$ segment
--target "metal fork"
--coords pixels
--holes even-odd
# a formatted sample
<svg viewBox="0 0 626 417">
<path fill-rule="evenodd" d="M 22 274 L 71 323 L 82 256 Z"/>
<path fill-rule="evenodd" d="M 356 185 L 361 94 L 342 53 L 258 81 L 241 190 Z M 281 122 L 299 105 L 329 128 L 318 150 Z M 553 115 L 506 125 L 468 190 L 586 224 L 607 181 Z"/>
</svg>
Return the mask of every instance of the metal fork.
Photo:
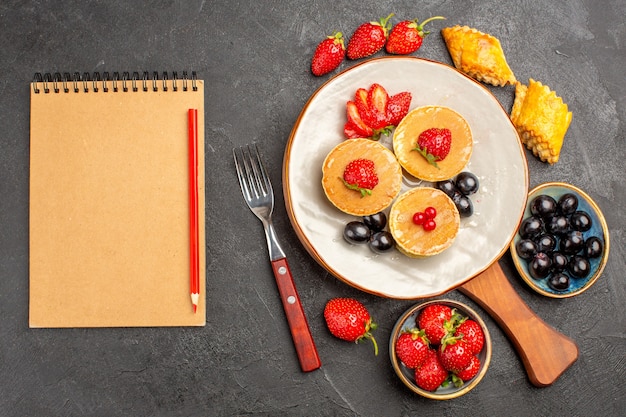
<svg viewBox="0 0 626 417">
<path fill-rule="evenodd" d="M 238 177 L 244 199 L 252 212 L 260 219 L 263 224 L 269 251 L 270 260 L 297 354 L 301 368 L 305 373 L 319 368 L 321 364 L 299 296 L 284 252 L 278 242 L 271 218 L 274 205 L 274 196 L 272 186 L 266 170 L 263 164 L 256 144 L 233 149 L 233 154 Z"/>
</svg>

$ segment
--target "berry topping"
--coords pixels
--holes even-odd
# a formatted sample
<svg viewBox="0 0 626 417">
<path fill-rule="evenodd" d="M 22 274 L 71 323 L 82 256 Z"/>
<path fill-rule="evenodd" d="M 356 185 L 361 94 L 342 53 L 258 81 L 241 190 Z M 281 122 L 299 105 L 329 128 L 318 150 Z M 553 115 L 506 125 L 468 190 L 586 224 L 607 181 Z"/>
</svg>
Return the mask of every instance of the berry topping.
<svg viewBox="0 0 626 417">
<path fill-rule="evenodd" d="M 359 191 L 362 196 L 371 195 L 372 191 L 378 183 L 379 180 L 375 170 L 374 162 L 367 159 L 357 159 L 350 162 L 345 169 L 342 180 L 347 187 L 352 190 Z"/>
<path fill-rule="evenodd" d="M 426 220 L 427 220 L 426 216 L 424 212 L 416 212 L 413 216 L 412 221 L 413 219 L 414 224 L 419 225 L 423 225 Z"/>
<path fill-rule="evenodd" d="M 432 165 L 438 167 L 437 162 L 445 159 L 450 150 L 452 138 L 450 130 L 446 128 L 431 128 L 419 134 L 417 143 L 417 147 L 413 149 L 417 151 Z"/>
<path fill-rule="evenodd" d="M 436 209 L 434 207 L 430 206 L 424 210 L 424 213 L 428 219 L 433 219 L 436 217 L 437 213 Z"/>
<path fill-rule="evenodd" d="M 436 228 L 436 224 L 435 219 L 437 212 L 435 208 L 429 205 L 423 212 L 417 212 L 413 215 L 412 219 L 414 224 L 418 225 L 422 225 L 423 229 L 426 231 L 431 231 Z"/>
<path fill-rule="evenodd" d="M 433 231 L 436 227 L 436 223 L 434 219 L 428 219 L 423 225 L 424 230 L 427 231 Z"/>
</svg>

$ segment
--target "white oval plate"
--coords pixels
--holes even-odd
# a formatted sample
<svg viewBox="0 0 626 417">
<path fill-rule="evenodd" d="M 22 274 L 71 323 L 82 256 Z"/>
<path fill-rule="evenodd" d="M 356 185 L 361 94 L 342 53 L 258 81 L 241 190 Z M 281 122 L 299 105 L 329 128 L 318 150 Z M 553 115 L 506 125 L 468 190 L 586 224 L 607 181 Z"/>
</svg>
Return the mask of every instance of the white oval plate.
<svg viewBox="0 0 626 417">
<path fill-rule="evenodd" d="M 300 114 L 287 143 L 283 165 L 283 185 L 287 211 L 298 237 L 314 259 L 339 279 L 363 291 L 389 298 L 414 299 L 440 295 L 462 284 L 486 269 L 505 252 L 519 225 L 525 207 L 528 189 L 528 169 L 523 147 L 507 113 L 496 99 L 485 87 L 445 64 L 413 57 L 386 57 L 366 61 L 339 74 L 320 87 L 311 97 Z M 480 190 L 471 196 L 475 213 L 470 217 L 462 219 L 460 231 L 453 245 L 441 254 L 426 259 L 411 259 L 395 251 L 380 255 L 373 253 L 366 245 L 352 246 L 341 237 L 345 224 L 357 218 L 338 211 L 326 198 L 321 185 L 323 160 L 333 147 L 344 140 L 343 129 L 346 119 L 345 102 L 352 100 L 358 87 L 368 88 L 373 83 L 380 83 L 391 96 L 404 90 L 412 93 L 411 109 L 428 104 L 446 106 L 460 113 L 470 125 L 474 140 L 473 154 L 465 170 L 472 171 L 480 180 Z M 417 183 L 405 177 L 403 190 L 428 183 Z M 382 137 L 380 141 L 391 149 L 391 137 Z"/>
</svg>

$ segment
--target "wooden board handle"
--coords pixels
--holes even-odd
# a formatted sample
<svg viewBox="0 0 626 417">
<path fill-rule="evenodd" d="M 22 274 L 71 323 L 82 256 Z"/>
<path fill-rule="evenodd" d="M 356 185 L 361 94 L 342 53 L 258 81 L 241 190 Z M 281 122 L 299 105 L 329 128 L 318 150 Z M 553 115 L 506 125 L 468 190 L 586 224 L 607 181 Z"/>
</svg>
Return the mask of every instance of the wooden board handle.
<svg viewBox="0 0 626 417">
<path fill-rule="evenodd" d="M 514 289 L 503 272 L 499 264 L 495 262 L 492 266 L 459 288 L 460 291 L 471 298 L 487 311 L 500 326 L 510 339 L 521 358 L 531 383 L 538 387 L 546 387 L 555 382 L 578 358 L 578 347 L 572 340 L 548 325 L 529 308 Z"/>
<path fill-rule="evenodd" d="M 293 340 L 302 370 L 304 372 L 310 372 L 321 367 L 321 362 L 298 294 L 295 285 L 286 257 L 271 262 L 274 274 Z"/>
</svg>

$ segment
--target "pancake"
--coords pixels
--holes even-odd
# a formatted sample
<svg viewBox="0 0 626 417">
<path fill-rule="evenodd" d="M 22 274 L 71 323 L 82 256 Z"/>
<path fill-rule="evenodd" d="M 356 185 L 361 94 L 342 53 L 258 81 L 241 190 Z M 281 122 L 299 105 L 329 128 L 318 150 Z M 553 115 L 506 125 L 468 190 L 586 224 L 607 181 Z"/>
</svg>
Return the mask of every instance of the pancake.
<svg viewBox="0 0 626 417">
<path fill-rule="evenodd" d="M 322 186 L 329 201 L 342 212 L 357 216 L 363 216 L 377 213 L 388 207 L 400 192 L 402 179 L 402 170 L 393 153 L 383 145 L 370 139 L 347 139 L 332 149 L 325 159 L 322 169 Z M 374 162 L 375 170 L 379 180 L 378 184 L 371 190 L 371 194 L 363 196 L 359 191 L 348 188 L 343 180 L 343 174 L 347 165 L 357 159 L 367 159 Z"/>
<path fill-rule="evenodd" d="M 426 257 L 438 254 L 451 246 L 457 236 L 460 226 L 460 218 L 459 213 L 453 201 L 444 193 L 437 189 L 429 187 L 416 187 L 400 195 L 391 207 L 388 221 L 390 231 L 395 239 L 397 249 L 402 253 L 410 257 Z M 437 214 L 435 218 L 436 228 L 427 232 L 424 227 L 413 222 L 413 215 L 417 212 L 422 212 L 428 207 L 435 207 Z"/>
<path fill-rule="evenodd" d="M 411 175 L 422 180 L 432 182 L 450 179 L 462 171 L 468 163 L 472 153 L 473 141 L 471 130 L 468 123 L 460 114 L 449 108 L 441 106 L 430 105 L 417 108 L 409 112 L 396 128 L 393 137 L 393 149 L 400 165 Z M 446 128 L 450 130 L 452 135 L 452 140 L 449 152 L 445 159 L 437 161 L 437 166 L 431 165 L 419 152 L 414 150 L 417 146 L 417 141 L 420 134 L 431 128 Z"/>
</svg>

